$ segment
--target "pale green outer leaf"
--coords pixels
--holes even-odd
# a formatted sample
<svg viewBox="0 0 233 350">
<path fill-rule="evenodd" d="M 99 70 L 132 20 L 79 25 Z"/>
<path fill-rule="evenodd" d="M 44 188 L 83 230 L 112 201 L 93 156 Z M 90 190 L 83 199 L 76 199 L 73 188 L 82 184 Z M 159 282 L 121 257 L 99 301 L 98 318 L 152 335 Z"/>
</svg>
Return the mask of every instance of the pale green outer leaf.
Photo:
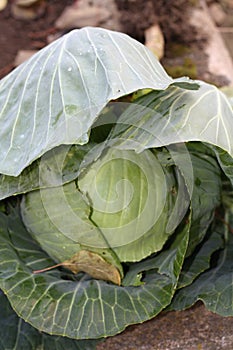
<svg viewBox="0 0 233 350">
<path fill-rule="evenodd" d="M 24 319 L 40 330 L 53 334 L 66 336 L 77 339 L 96 338 L 113 335 L 123 330 L 127 325 L 145 321 L 156 315 L 169 304 L 174 293 L 188 243 L 188 225 L 183 231 L 183 238 L 182 242 L 173 253 L 170 259 L 171 264 L 161 274 L 153 270 L 145 274 L 144 285 L 137 287 L 123 287 L 100 281 L 94 280 L 83 274 L 73 276 L 67 272 L 56 270 L 41 274 L 32 274 L 33 270 L 52 265 L 52 261 L 39 248 L 28 234 L 15 211 L 9 218 L 0 213 L 0 287 L 6 293 L 11 304 L 20 317 Z"/>
<path fill-rule="evenodd" d="M 60 186 L 77 178 L 81 170 L 81 165 L 84 157 L 93 146 L 93 143 L 89 143 L 82 146 L 75 145 L 71 146 L 61 145 L 48 152 L 41 158 L 37 160 L 23 171 L 18 177 L 9 176 L 0 174 L 0 200 L 15 195 L 25 193 L 41 188 L 46 188 Z"/>
<path fill-rule="evenodd" d="M 116 139 L 116 143 L 121 145 L 122 148 L 142 150 L 146 148 L 159 147 L 181 142 L 198 141 L 206 142 L 219 147 L 226 151 L 233 157 L 233 111 L 226 96 L 218 89 L 212 85 L 199 81 L 200 87 L 198 90 L 185 90 L 175 87 L 169 87 L 167 90 L 158 92 L 154 91 L 138 100 L 138 105 L 132 104 L 120 117 L 116 128 L 112 133 L 111 137 Z M 120 137 L 124 141 L 119 141 Z"/>
<path fill-rule="evenodd" d="M 153 54 L 143 45 L 124 34 L 104 29 L 87 27 L 79 30 L 74 30 L 41 50 L 30 59 L 0 81 L 0 137 L 1 143 L 0 166 L 0 173 L 15 176 L 19 175 L 23 169 L 47 151 L 61 144 L 85 144 L 88 140 L 88 131 L 103 107 L 111 100 L 143 88 L 164 89 L 176 81 L 169 77 Z"/>
<path fill-rule="evenodd" d="M 0 303 L 1 307 L 0 330 L 0 350 L 62 350 L 66 349 L 73 350 L 92 350 L 96 349 L 97 340 L 81 340 L 79 341 L 70 339 L 65 337 L 53 336 L 40 332 L 24 321 L 23 319 L 19 318 L 10 305 L 10 304 L 6 297 L 0 289 Z"/>
</svg>

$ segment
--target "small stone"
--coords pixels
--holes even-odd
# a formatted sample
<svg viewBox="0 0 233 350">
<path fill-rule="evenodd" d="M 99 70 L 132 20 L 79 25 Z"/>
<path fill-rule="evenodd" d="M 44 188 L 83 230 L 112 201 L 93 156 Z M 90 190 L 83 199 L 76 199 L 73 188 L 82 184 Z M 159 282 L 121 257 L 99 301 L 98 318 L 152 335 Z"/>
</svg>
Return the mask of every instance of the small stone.
<svg viewBox="0 0 233 350">
<path fill-rule="evenodd" d="M 223 24 L 225 20 L 226 16 L 226 14 L 223 10 L 220 4 L 216 3 L 214 3 L 209 6 L 209 8 L 210 14 L 215 23 L 219 26 Z"/>
<path fill-rule="evenodd" d="M 208 72 L 214 76 L 223 77 L 224 81 L 224 85 L 233 85 L 233 66 L 232 59 L 230 55 L 229 50 L 227 49 L 219 30 L 216 26 L 207 8 L 204 7 L 199 9 L 200 8 L 193 9 L 190 18 L 190 24 L 194 27 L 196 31 L 201 33 L 205 38 L 206 42 L 205 47 L 203 48 L 203 52 L 208 57 L 207 68 Z M 205 77 L 204 80 L 210 80 Z M 221 85 L 223 85 L 221 81 Z"/>
<path fill-rule="evenodd" d="M 145 30 L 144 35 L 145 33 L 145 46 L 149 48 L 156 56 L 159 60 L 164 56 L 164 37 L 160 27 L 158 24 L 156 24 L 152 26 Z"/>
<path fill-rule="evenodd" d="M 35 50 L 19 50 L 17 53 L 17 54 L 14 61 L 14 66 L 16 67 L 18 66 L 27 60 L 33 55 L 37 52 L 39 51 Z"/>
<path fill-rule="evenodd" d="M 15 0 L 14 3 L 18 6 L 25 7 L 27 7 L 31 6 L 37 2 L 41 1 L 39 0 Z"/>
<path fill-rule="evenodd" d="M 7 6 L 8 0 L 0 0 L 0 11 L 5 10 L 3 9 Z"/>
<path fill-rule="evenodd" d="M 29 6 L 25 7 L 27 6 L 18 5 L 17 3 L 13 3 L 11 6 L 11 11 L 12 15 L 15 19 L 24 20 L 32 20 L 41 17 L 45 12 L 46 7 L 46 3 L 45 0 L 40 0 Z"/>
<path fill-rule="evenodd" d="M 93 7 L 88 7 L 81 9 L 76 6 L 67 6 L 61 15 L 57 20 L 55 23 L 55 27 L 61 30 L 67 30 L 75 28 L 80 28 L 86 26 L 91 26 L 95 27 L 100 26 L 100 24 L 108 19 L 111 15 L 111 14 L 107 9 L 91 6 Z"/>
</svg>

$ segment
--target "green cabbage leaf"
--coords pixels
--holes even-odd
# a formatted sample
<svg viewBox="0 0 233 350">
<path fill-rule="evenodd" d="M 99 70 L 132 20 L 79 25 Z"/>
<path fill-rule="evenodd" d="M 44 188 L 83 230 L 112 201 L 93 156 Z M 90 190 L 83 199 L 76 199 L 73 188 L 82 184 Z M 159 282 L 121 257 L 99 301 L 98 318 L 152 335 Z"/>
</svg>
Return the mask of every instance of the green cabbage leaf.
<svg viewBox="0 0 233 350">
<path fill-rule="evenodd" d="M 232 249 L 233 121 L 232 100 L 216 87 L 201 81 L 192 81 L 187 78 L 171 79 L 150 51 L 141 44 L 124 34 L 99 28 L 84 28 L 72 31 L 43 49 L 0 81 L 0 300 L 1 304 L 0 329 L 0 349 L 95 349 L 98 340 L 120 333 L 129 325 L 146 321 L 165 310 L 178 310 L 190 307 L 198 300 L 203 301 L 208 309 L 224 316 L 233 316 L 232 301 Z"/>
<path fill-rule="evenodd" d="M 84 340 L 78 341 L 63 337 L 56 336 L 52 336 L 45 333 L 40 332 L 29 324 L 17 316 L 17 315 L 12 308 L 6 296 L 0 290 L 1 315 L 0 326 L 0 350 L 11 349 L 23 349 L 28 350 L 41 349 L 48 349 L 61 350 L 67 348 L 71 350 L 93 350 L 98 341 L 92 340 Z"/>
</svg>

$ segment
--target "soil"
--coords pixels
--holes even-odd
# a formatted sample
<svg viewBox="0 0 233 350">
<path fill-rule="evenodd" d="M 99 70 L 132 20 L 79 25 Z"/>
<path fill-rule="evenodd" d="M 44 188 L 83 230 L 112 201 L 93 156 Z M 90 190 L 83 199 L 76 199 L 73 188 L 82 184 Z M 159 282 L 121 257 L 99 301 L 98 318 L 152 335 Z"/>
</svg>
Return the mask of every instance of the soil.
<svg viewBox="0 0 233 350">
<path fill-rule="evenodd" d="M 167 43 L 173 42 L 180 43 L 185 43 L 191 45 L 195 38 L 195 34 L 192 27 L 187 32 L 187 26 L 186 17 L 189 7 L 186 0 L 177 0 L 173 1 L 173 6 L 169 6 L 169 13 L 166 4 L 167 0 L 150 0 L 145 3 L 139 0 L 134 1 L 126 0 L 116 0 L 117 7 L 121 14 L 120 18 L 123 27 L 123 31 L 138 40 L 144 42 L 144 30 L 156 23 L 160 24 Z M 54 23 L 65 7 L 74 2 L 70 0 L 60 1 L 50 0 L 46 2 L 46 11 L 44 15 L 36 20 L 28 21 L 17 20 L 12 16 L 11 9 L 11 2 L 0 14 L 0 43 L 1 53 L 0 68 L 2 78 L 12 64 L 18 50 L 23 49 L 39 49 L 47 44 L 47 36 L 51 33 L 55 33 Z M 185 31 L 186 35 L 182 35 Z"/>
<path fill-rule="evenodd" d="M 189 11 L 192 6 L 193 2 L 185 0 L 173 0 L 172 5 L 166 0 L 147 0 L 146 3 L 139 0 L 134 1 L 126 0 L 115 0 L 118 8 L 121 13 L 121 21 L 125 32 L 131 36 L 142 42 L 144 38 L 144 30 L 155 23 L 159 23 L 165 38 L 166 43 L 175 42 L 185 43 L 191 45 L 197 38 L 194 28 L 189 27 L 187 19 L 189 15 Z"/>
<path fill-rule="evenodd" d="M 118 9 L 121 13 L 120 18 L 125 32 L 140 41 L 144 43 L 144 30 L 154 23 L 160 23 L 165 39 L 165 53 L 162 63 L 171 75 L 188 75 L 197 79 L 208 80 L 219 85 L 225 85 L 224 77 L 210 75 L 207 70 L 206 57 L 202 50 L 206 42 L 205 37 L 196 32 L 194 28 L 188 24 L 187 17 L 192 6 L 196 6 L 196 0 L 175 0 L 171 1 L 163 0 L 150 0 L 146 1 L 136 0 L 115 0 Z M 126 331 L 121 334 L 109 339 L 98 346 L 98 350 L 158 350 L 174 350 L 178 349 L 191 350 L 210 350 L 233 349 L 233 338 L 232 334 L 233 324 L 233 318 L 224 318 L 207 311 L 202 304 L 185 311 L 164 313 L 154 319 L 143 324 L 129 327 Z M 46 0 L 46 10 L 43 16 L 35 20 L 27 21 L 18 20 L 13 17 L 11 11 L 11 0 L 4 10 L 0 12 L 0 47 L 1 51 L 0 66 L 0 79 L 9 73 L 14 67 L 14 61 L 18 50 L 27 50 L 40 49 L 46 45 L 48 35 L 57 33 L 54 23 L 65 7 L 72 4 L 73 0 Z M 187 71 L 179 70 L 181 66 Z"/>
<path fill-rule="evenodd" d="M 41 17 L 35 20 L 22 21 L 14 18 L 11 13 L 11 1 L 5 9 L 0 14 L 0 48 L 1 52 L 0 63 L 0 79 L 2 78 L 14 68 L 14 61 L 18 50 L 31 50 L 40 49 L 46 45 L 47 45 L 47 35 L 57 32 L 54 26 L 55 19 L 56 20 L 66 6 L 72 4 L 72 0 L 62 1 L 50 0 L 46 2 L 46 7 L 45 14 Z"/>
<path fill-rule="evenodd" d="M 233 349 L 233 337 L 232 333 L 233 325 L 233 318 L 225 318 L 210 312 L 200 303 L 187 310 L 163 313 L 151 320 L 139 325 L 131 326 L 122 333 L 118 335 L 108 339 L 97 347 L 97 350 L 179 350 L 229 350 Z"/>
<path fill-rule="evenodd" d="M 186 75 L 194 79 L 199 79 L 211 82 L 219 86 L 226 85 L 228 81 L 222 77 L 215 76 L 207 71 L 207 58 L 203 51 L 203 47 L 206 42 L 205 36 L 201 35 L 190 25 L 187 19 L 193 6 L 197 6 L 198 1 L 194 0 L 173 0 L 172 4 L 166 0 L 147 0 L 146 4 L 140 0 L 115 0 L 120 16 L 123 31 L 139 41 L 144 42 L 144 30 L 148 28 L 155 23 L 159 23 L 163 33 L 165 41 L 165 54 L 161 62 L 170 75 L 174 77 L 182 76 Z M 54 25 L 55 21 L 59 17 L 66 6 L 73 4 L 73 0 L 47 0 L 45 12 L 43 16 L 35 20 L 22 21 L 14 18 L 11 11 L 11 6 L 14 0 L 10 0 L 6 8 L 0 12 L 0 46 L 1 50 L 0 67 L 0 79 L 10 72 L 14 67 L 14 60 L 18 50 L 29 50 L 40 49 L 48 43 L 47 39 L 50 34 L 55 35 L 58 31 Z M 92 3 L 92 1 L 87 1 L 87 3 Z"/>
</svg>

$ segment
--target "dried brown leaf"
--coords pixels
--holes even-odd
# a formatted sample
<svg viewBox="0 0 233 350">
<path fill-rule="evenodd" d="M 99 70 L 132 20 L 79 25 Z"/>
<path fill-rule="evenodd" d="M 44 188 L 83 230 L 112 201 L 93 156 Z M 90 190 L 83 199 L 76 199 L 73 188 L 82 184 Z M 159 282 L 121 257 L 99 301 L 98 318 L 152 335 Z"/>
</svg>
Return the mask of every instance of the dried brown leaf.
<svg viewBox="0 0 233 350">
<path fill-rule="evenodd" d="M 69 259 L 63 262 L 62 265 L 71 270 L 75 274 L 79 272 L 85 272 L 94 278 L 112 282 L 113 283 L 119 285 L 121 284 L 121 277 L 118 269 L 113 265 L 112 265 L 102 258 L 99 254 L 86 250 L 81 250 Z"/>
</svg>

